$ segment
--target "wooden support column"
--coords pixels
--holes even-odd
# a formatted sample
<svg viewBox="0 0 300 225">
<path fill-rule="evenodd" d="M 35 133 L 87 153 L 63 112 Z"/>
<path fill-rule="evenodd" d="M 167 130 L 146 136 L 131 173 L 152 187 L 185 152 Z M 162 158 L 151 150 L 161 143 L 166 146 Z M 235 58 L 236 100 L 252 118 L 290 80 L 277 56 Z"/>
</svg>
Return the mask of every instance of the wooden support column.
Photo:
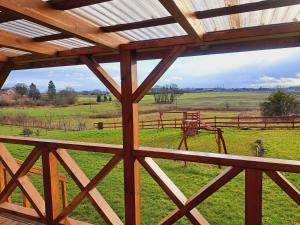
<svg viewBox="0 0 300 225">
<path fill-rule="evenodd" d="M 59 179 L 58 162 L 55 156 L 52 152 L 47 149 L 42 153 L 43 171 L 44 190 L 44 194 L 46 201 L 45 200 L 46 216 L 46 224 L 49 225 L 55 224 L 54 222 L 55 218 L 59 215 L 61 210 L 60 207 L 60 200 Z"/>
<path fill-rule="evenodd" d="M 245 205 L 245 225 L 262 225 L 262 171 L 250 169 L 247 169 L 245 173 Z"/>
<path fill-rule="evenodd" d="M 0 65 L 0 89 L 2 88 L 10 73 L 12 68 L 11 63 L 7 63 L 1 67 Z"/>
<path fill-rule="evenodd" d="M 125 206 L 125 225 L 140 225 L 140 185 L 139 168 L 139 164 L 137 160 L 133 155 L 134 149 L 138 148 L 139 144 L 138 137 L 139 133 L 138 114 L 138 103 L 133 103 L 133 93 L 137 88 L 137 64 L 135 52 L 127 50 L 123 50 L 125 51 L 121 51 L 121 72 L 122 112 L 123 134 L 124 162 Z"/>
</svg>

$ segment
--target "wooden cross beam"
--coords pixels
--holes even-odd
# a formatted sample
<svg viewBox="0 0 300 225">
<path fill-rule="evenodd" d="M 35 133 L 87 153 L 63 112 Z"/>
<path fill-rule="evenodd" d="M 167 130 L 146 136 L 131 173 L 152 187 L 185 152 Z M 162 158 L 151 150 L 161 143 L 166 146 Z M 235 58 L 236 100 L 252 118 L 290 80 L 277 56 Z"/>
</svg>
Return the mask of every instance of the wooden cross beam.
<svg viewBox="0 0 300 225">
<path fill-rule="evenodd" d="M 112 1 L 110 0 L 51 0 L 46 3 L 49 3 L 53 8 L 63 10 L 67 10 L 80 7 L 86 6 L 94 4 L 103 3 L 103 2 Z"/>
<path fill-rule="evenodd" d="M 196 16 L 195 12 L 194 12 L 192 7 L 188 1 L 184 0 L 159 0 L 161 3 L 169 12 L 176 20 L 192 39 L 197 42 L 202 42 L 203 40 L 203 35 L 205 31 L 201 23 Z"/>
<path fill-rule="evenodd" d="M 15 1 L 7 0 L 0 0 L 0 10 L 7 12 L 12 15 L 16 15 L 17 16 L 53 29 L 61 32 L 69 34 L 73 36 L 84 40 L 88 42 L 93 43 L 97 45 L 104 46 L 114 49 L 118 48 L 120 44 L 128 43 L 128 40 L 116 34 L 107 34 L 101 31 L 98 26 L 88 22 L 85 20 L 68 12 L 53 9 L 50 5 L 43 1 L 39 0 L 13 0 Z"/>
<path fill-rule="evenodd" d="M 86 56 L 81 56 L 80 59 L 102 82 L 110 91 L 120 102 L 121 100 L 121 88 L 106 71 L 99 65 L 93 57 L 90 58 Z"/>
<path fill-rule="evenodd" d="M 56 51 L 60 51 L 67 50 L 63 47 L 47 43 L 39 43 L 33 42 L 35 41 L 30 38 L 29 38 L 15 34 L 0 30 L 0 45 L 3 46 L 12 48 L 29 52 L 42 54 L 49 55 L 54 55 L 58 52 Z"/>
<path fill-rule="evenodd" d="M 134 93 L 133 96 L 133 102 L 138 103 L 144 96 L 153 86 L 176 60 L 183 52 L 186 48 L 183 46 L 174 46 L 169 52 L 154 69 L 150 74 L 143 82 Z"/>
</svg>

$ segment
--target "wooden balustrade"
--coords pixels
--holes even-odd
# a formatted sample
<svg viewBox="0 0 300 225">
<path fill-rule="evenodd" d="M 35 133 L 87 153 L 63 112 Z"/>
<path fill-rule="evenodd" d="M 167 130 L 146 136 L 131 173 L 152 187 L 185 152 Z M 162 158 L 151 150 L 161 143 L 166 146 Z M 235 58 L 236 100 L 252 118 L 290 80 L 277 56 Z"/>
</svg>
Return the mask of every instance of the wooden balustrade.
<svg viewBox="0 0 300 225">
<path fill-rule="evenodd" d="M 96 187 L 124 157 L 123 147 L 115 145 L 47 140 L 15 137 L 0 136 L 0 182 L 0 211 L 48 224 L 73 224 L 77 222 L 68 217 L 73 210 L 86 198 L 96 210 L 106 223 L 116 225 L 124 223 L 114 211 L 96 188 Z M 171 150 L 146 147 L 138 147 L 132 151 L 133 156 L 145 169 L 174 203 L 178 207 L 158 224 L 165 225 L 172 224 L 186 216 L 192 224 L 210 225 L 209 223 L 196 208 L 201 203 L 241 173 L 245 172 L 245 225 L 262 225 L 262 208 L 263 172 L 280 187 L 296 204 L 300 207 L 300 191 L 283 176 L 280 172 L 300 173 L 300 161 L 261 158 L 242 156 L 186 151 Z M 178 160 L 199 163 L 225 166 L 224 171 L 188 199 L 155 162 L 153 158 L 167 160 Z M 83 151 L 103 153 L 114 155 L 110 160 L 90 181 L 70 155 L 66 149 L 70 151 Z M 58 173 L 58 164 L 62 165 L 71 178 L 81 190 L 75 198 L 68 203 L 61 204 L 61 191 L 66 193 L 66 188 L 59 185 L 60 180 L 66 180 L 64 176 Z M 5 146 L 6 143 L 34 146 L 24 162 L 16 161 Z M 43 176 L 44 195 L 45 201 L 28 178 L 29 173 L 34 173 Z M 24 207 L 13 204 L 9 199 L 11 194 L 18 186 L 24 195 Z M 34 166 L 35 162 L 42 157 L 42 170 Z M 10 180 L 5 179 L 5 171 L 9 172 Z"/>
</svg>

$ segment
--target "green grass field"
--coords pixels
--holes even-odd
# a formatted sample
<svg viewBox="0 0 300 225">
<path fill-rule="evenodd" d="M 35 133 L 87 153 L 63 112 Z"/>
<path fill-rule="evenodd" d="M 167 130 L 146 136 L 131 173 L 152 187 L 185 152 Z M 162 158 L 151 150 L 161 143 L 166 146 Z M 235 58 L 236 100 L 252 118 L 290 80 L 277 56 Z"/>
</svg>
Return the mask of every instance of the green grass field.
<svg viewBox="0 0 300 225">
<path fill-rule="evenodd" d="M 300 143 L 300 131 L 273 131 L 251 130 L 242 131 L 233 129 L 226 129 L 224 134 L 230 154 L 253 155 L 252 143 L 258 139 L 262 139 L 267 150 L 266 157 L 300 160 L 300 152 L 298 147 Z M 244 212 L 244 175 L 240 174 L 231 182 L 201 204 L 198 208 L 212 225 L 238 225 L 243 224 Z M 300 208 L 269 179 L 264 175 L 263 210 L 263 225 L 292 225 L 300 223 Z M 179 162 L 163 160 L 157 160 L 157 162 L 165 172 L 184 193 L 189 197 L 222 171 L 217 166 L 201 165 L 192 163 L 186 168 Z M 152 225 L 157 223 L 176 207 L 161 190 L 144 169 L 141 169 L 141 178 L 142 224 Z M 97 186 L 99 190 L 121 218 L 124 219 L 123 172 L 122 162 Z M 54 131 L 42 132 L 40 138 L 58 139 L 105 143 L 121 144 L 122 137 L 121 130 L 104 130 L 102 131 L 90 131 L 72 132 Z M 167 148 L 177 148 L 181 131 L 173 129 L 159 130 L 140 130 L 140 145 Z M 103 154 L 89 153 L 70 151 L 72 156 L 91 179 L 112 156 Z M 216 152 L 216 146 L 213 135 L 203 132 L 199 136 L 188 139 L 190 148 L 195 151 Z M 72 214 L 73 217 L 97 224 L 104 224 L 93 208 L 88 202 L 84 201 Z M 30 148 L 17 145 L 6 145 L 16 158 L 23 159 L 29 152 Z M 20 135 L 21 128 L 10 126 L 0 126 L 0 135 Z M 80 191 L 69 177 L 68 182 L 68 192 L 70 200 Z M 293 174 L 285 173 L 286 177 L 297 187 L 300 188 L 300 174 Z M 41 191 L 41 178 L 32 176 L 34 182 Z M 185 225 L 190 224 L 186 219 L 182 219 L 176 224 Z M 61 172 L 65 171 L 61 167 Z"/>
<path fill-rule="evenodd" d="M 268 95 L 268 93 L 236 92 L 206 92 L 202 93 L 187 93 L 180 96 L 175 104 L 154 104 L 153 96 L 148 95 L 144 97 L 139 106 L 140 116 L 140 120 L 151 120 L 160 118 L 159 117 L 158 111 L 169 111 L 196 110 L 201 111 L 202 116 L 233 116 L 242 112 L 254 115 L 258 114 L 259 105 Z M 26 115 L 44 121 L 56 121 L 66 119 L 75 125 L 79 122 L 83 122 L 87 124 L 88 129 L 92 129 L 96 122 L 121 122 L 120 112 L 121 112 L 120 104 L 117 104 L 114 99 L 113 102 L 101 103 L 96 104 L 96 96 L 80 96 L 76 105 L 64 107 L 57 107 L 53 106 L 43 107 L 4 107 L 0 109 L 0 115 Z M 164 119 L 172 118 L 176 115 L 164 114 Z"/>
</svg>

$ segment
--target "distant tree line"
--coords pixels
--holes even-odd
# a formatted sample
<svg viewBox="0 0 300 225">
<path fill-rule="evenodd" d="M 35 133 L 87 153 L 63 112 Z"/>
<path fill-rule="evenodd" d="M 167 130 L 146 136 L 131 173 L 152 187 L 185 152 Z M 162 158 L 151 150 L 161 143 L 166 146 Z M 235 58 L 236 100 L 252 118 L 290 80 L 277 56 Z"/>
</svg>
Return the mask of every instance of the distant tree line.
<svg viewBox="0 0 300 225">
<path fill-rule="evenodd" d="M 56 87 L 53 81 L 49 81 L 48 86 L 47 92 L 45 94 L 41 94 L 41 93 L 35 84 L 33 83 L 30 84 L 29 87 L 25 84 L 23 83 L 19 83 L 15 85 L 12 89 L 14 90 L 15 94 L 15 98 L 14 100 L 16 104 L 27 105 L 46 105 L 50 104 L 59 105 L 67 105 L 74 104 L 76 103 L 78 94 L 77 93 L 73 88 L 69 87 L 66 88 L 57 92 Z M 5 102 L 7 100 L 0 99 L 0 105 L 13 105 L 13 103 L 9 103 Z"/>
<path fill-rule="evenodd" d="M 182 93 L 183 95 L 183 93 L 178 87 L 176 84 L 169 84 L 171 85 L 160 86 L 156 86 L 151 90 L 150 94 L 154 96 L 154 102 L 160 104 L 173 104 Z"/>
</svg>

